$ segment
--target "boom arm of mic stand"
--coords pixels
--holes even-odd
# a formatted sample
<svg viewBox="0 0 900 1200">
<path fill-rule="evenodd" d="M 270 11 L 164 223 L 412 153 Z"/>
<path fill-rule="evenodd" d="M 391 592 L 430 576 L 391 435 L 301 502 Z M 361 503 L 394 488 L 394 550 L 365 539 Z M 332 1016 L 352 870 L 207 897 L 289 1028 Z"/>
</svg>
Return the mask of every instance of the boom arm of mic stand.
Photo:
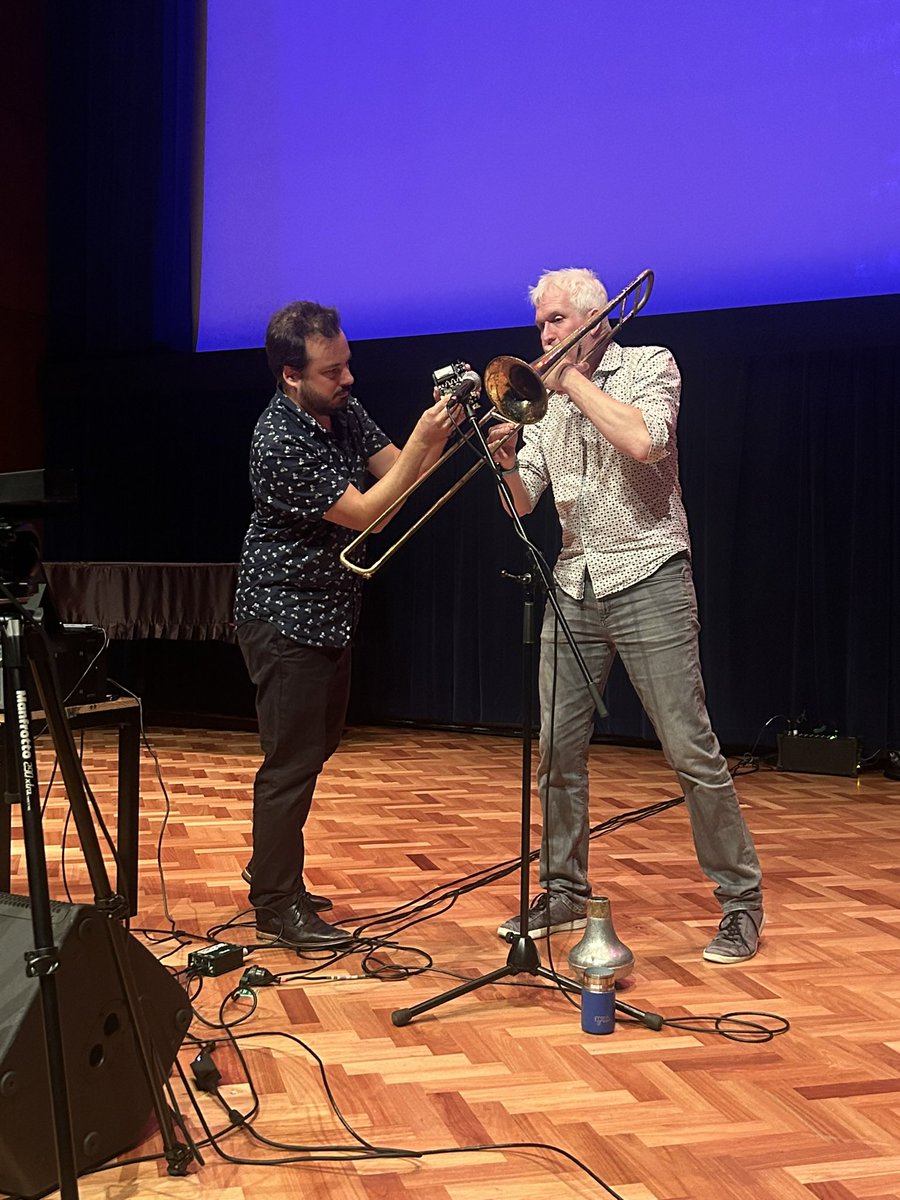
<svg viewBox="0 0 900 1200">
<path fill-rule="evenodd" d="M 467 414 L 472 421 L 476 438 L 487 461 L 493 468 L 494 477 L 519 537 L 529 549 L 532 559 L 545 586 L 548 601 L 551 605 L 598 713 L 601 718 L 608 716 L 608 711 L 592 678 L 586 663 L 560 607 L 555 592 L 554 580 L 539 555 L 534 553 L 515 505 L 508 485 L 498 465 L 493 459 L 480 425 L 474 418 L 474 403 L 470 401 L 465 404 Z"/>
</svg>

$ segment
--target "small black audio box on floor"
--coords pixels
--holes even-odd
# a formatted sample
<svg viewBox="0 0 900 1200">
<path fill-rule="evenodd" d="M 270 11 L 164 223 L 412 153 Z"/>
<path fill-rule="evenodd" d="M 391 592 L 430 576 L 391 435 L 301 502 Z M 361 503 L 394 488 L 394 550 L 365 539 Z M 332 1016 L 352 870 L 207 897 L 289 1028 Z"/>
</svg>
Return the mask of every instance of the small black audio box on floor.
<svg viewBox="0 0 900 1200">
<path fill-rule="evenodd" d="M 777 735 L 777 769 L 785 771 L 852 776 L 857 776 L 859 769 L 859 740 L 855 737 L 828 737 L 816 735 L 782 733 Z"/>
</svg>

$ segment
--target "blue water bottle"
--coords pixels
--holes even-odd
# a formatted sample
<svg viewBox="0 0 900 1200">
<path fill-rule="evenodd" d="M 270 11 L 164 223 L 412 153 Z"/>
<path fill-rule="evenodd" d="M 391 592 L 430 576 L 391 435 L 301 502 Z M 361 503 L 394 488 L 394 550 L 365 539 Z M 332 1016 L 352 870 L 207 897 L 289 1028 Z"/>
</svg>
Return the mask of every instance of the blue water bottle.
<svg viewBox="0 0 900 1200">
<path fill-rule="evenodd" d="M 586 967 L 583 977 L 581 999 L 581 1025 L 583 1032 L 591 1034 L 608 1034 L 613 1032 L 615 1027 L 615 972 L 608 967 Z"/>
</svg>

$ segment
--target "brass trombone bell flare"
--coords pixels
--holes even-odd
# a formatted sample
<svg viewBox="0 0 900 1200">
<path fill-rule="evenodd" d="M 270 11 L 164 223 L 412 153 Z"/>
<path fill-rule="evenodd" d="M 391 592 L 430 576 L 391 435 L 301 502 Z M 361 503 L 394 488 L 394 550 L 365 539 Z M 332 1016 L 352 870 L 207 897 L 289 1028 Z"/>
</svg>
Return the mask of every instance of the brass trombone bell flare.
<svg viewBox="0 0 900 1200">
<path fill-rule="evenodd" d="M 484 389 L 497 411 L 506 419 L 516 425 L 532 424 L 542 419 L 547 409 L 548 395 L 540 377 L 530 365 L 513 356 L 501 355 L 490 361 L 484 373 Z"/>
</svg>

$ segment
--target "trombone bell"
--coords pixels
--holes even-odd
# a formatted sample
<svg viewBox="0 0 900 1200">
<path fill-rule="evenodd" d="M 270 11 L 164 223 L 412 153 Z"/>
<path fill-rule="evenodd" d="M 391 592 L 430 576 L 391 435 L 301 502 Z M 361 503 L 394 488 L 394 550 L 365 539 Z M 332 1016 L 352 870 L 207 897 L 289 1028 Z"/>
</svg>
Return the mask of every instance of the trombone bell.
<svg viewBox="0 0 900 1200">
<path fill-rule="evenodd" d="M 495 358 L 488 364 L 484 376 L 484 388 L 498 412 L 513 424 L 522 425 L 536 423 L 546 414 L 548 395 L 540 377 L 530 365 L 513 356 L 503 355 Z"/>
</svg>

